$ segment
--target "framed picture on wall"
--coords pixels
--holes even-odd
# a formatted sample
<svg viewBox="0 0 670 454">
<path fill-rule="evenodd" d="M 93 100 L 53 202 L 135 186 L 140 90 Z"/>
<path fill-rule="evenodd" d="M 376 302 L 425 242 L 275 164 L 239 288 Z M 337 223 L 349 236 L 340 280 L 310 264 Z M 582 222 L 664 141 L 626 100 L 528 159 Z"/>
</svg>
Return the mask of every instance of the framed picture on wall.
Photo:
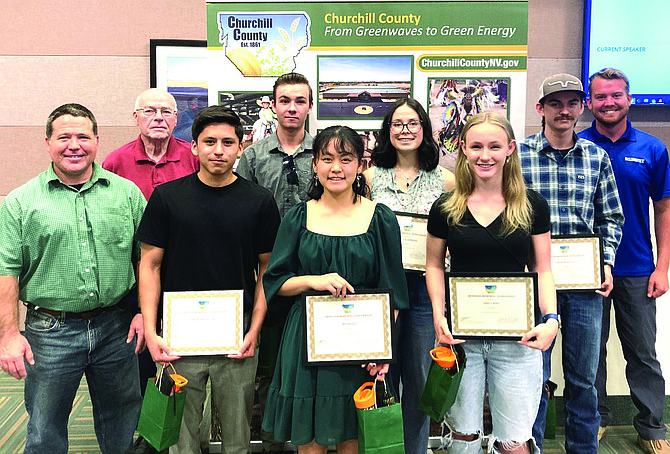
<svg viewBox="0 0 670 454">
<path fill-rule="evenodd" d="M 177 104 L 178 116 L 178 123 L 172 134 L 184 140 L 191 141 L 191 125 L 198 112 L 208 105 L 208 89 L 206 64 L 207 60 L 207 49 L 206 40 L 150 39 L 150 84 L 152 88 L 161 88 L 166 90 L 174 96 Z"/>
</svg>

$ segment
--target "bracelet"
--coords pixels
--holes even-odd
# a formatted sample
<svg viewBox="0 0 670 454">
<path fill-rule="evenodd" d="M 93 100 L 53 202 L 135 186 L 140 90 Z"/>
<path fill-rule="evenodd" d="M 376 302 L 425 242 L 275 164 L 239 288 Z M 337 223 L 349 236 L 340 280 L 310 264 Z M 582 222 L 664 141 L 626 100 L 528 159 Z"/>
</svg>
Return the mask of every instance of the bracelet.
<svg viewBox="0 0 670 454">
<path fill-rule="evenodd" d="M 554 313 L 549 313 L 545 315 L 544 315 L 542 319 L 543 323 L 545 323 L 550 319 L 555 319 L 558 323 L 560 327 L 560 319 L 558 314 Z"/>
</svg>

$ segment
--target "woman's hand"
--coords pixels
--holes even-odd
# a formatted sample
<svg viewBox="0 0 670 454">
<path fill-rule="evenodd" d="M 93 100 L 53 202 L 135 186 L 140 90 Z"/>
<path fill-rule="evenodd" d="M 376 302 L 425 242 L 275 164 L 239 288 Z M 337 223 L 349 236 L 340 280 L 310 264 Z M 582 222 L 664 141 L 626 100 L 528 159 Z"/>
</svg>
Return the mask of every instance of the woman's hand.
<svg viewBox="0 0 670 454">
<path fill-rule="evenodd" d="M 333 296 L 340 297 L 346 297 L 347 291 L 350 293 L 355 293 L 353 287 L 342 277 L 337 273 L 329 273 L 329 274 L 317 276 L 313 276 L 311 285 L 314 290 L 321 291 L 329 291 Z"/>
<path fill-rule="evenodd" d="M 436 336 L 437 342 L 440 344 L 447 344 L 452 345 L 459 344 L 465 342 L 464 340 L 460 340 L 454 339 L 452 335 L 449 330 L 446 318 L 442 315 L 434 316 L 434 325 Z"/>
<path fill-rule="evenodd" d="M 389 363 L 384 364 L 368 363 L 368 365 L 364 364 L 360 367 L 366 367 L 372 377 L 376 375 L 378 380 L 383 380 L 384 376 L 389 370 Z"/>
<path fill-rule="evenodd" d="M 546 320 L 546 322 L 539 324 L 529 331 L 525 333 L 519 343 L 526 346 L 544 351 L 545 351 L 550 347 L 558 332 L 559 325 L 557 320 L 553 319 Z"/>
</svg>

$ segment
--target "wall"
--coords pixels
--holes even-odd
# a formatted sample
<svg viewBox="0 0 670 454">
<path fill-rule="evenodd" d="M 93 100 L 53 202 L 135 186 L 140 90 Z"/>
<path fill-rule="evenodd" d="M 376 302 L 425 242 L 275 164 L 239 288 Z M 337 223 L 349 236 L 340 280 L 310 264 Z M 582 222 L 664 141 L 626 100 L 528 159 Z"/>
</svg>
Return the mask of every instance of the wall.
<svg viewBox="0 0 670 454">
<path fill-rule="evenodd" d="M 206 39 L 205 0 L 160 0 L 146 4 L 133 1 L 70 0 L 62 2 L 43 0 L 20 2 L 1 0 L 5 18 L 0 31 L 0 181 L 0 202 L 8 192 L 45 169 L 49 161 L 44 148 L 44 123 L 49 113 L 61 103 L 77 101 L 94 111 L 100 126 L 101 145 L 97 161 L 101 162 L 110 151 L 137 136 L 131 115 L 135 97 L 149 86 L 149 39 Z M 540 117 L 534 110 L 539 84 L 546 77 L 559 71 L 581 75 L 583 0 L 529 0 L 529 49 L 526 134 L 540 130 Z M 630 115 L 636 126 L 670 143 L 670 107 L 658 107 L 654 109 L 632 108 Z M 610 394 L 627 394 L 620 348 L 614 336 L 610 346 Z M 658 320 L 670 320 L 670 297 L 665 296 L 658 303 Z M 670 371 L 670 351 L 659 348 L 659 355 L 666 371 Z M 658 345 L 669 345 L 670 334 L 661 330 Z M 582 129 L 590 124 L 590 115 L 587 111 L 577 127 Z M 555 364 L 560 364 L 560 347 L 554 352 Z M 554 378 L 559 381 L 560 367 L 555 367 Z"/>
</svg>

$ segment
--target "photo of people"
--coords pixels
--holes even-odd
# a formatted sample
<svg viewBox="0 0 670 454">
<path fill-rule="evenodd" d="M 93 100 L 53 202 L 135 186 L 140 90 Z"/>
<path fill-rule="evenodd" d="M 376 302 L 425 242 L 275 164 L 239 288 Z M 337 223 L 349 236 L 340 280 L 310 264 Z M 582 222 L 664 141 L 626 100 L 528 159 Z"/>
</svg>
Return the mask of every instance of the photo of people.
<svg viewBox="0 0 670 454">
<path fill-rule="evenodd" d="M 484 111 L 495 111 L 507 117 L 507 107 L 509 79 L 429 79 L 429 101 L 428 112 L 436 139 L 440 147 L 440 165 L 453 171 L 460 134 L 464 125 L 471 116 Z"/>
<path fill-rule="evenodd" d="M 271 99 L 272 93 L 254 92 L 219 92 L 219 105 L 229 107 L 239 114 L 241 119 L 244 133 L 243 144 L 245 147 L 250 145 L 273 133 L 276 129 L 276 114 L 273 109 Z"/>
</svg>

